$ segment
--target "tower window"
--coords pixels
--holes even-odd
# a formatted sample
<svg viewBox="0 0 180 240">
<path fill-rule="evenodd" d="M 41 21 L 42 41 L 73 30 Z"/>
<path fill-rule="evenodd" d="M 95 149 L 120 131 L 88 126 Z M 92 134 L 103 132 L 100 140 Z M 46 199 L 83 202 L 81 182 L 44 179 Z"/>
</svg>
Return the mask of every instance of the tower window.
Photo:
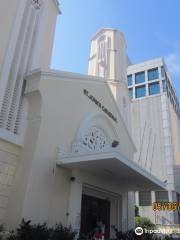
<svg viewBox="0 0 180 240">
<path fill-rule="evenodd" d="M 105 55 L 106 48 L 105 44 L 106 46 L 105 41 L 105 37 L 103 36 L 99 39 L 98 44 L 98 57 L 99 61 L 105 61 Z"/>
</svg>

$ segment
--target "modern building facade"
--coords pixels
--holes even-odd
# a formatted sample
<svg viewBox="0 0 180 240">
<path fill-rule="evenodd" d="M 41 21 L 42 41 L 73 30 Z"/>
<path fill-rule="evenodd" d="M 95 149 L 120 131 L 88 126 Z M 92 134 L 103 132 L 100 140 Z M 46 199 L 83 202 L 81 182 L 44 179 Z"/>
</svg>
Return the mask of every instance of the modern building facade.
<svg viewBox="0 0 180 240">
<path fill-rule="evenodd" d="M 180 108 L 179 101 L 171 77 L 168 72 L 167 68 L 162 58 L 158 58 L 152 60 L 129 66 L 127 70 L 128 78 L 128 85 L 129 93 L 132 99 L 132 134 L 138 150 L 135 155 L 135 160 L 151 171 L 156 168 L 156 175 L 160 174 L 164 175 L 164 179 L 167 183 L 167 192 L 141 192 L 135 196 L 137 203 L 140 207 L 140 214 L 144 216 L 149 216 L 153 222 L 160 224 L 168 224 L 179 223 L 179 216 L 178 212 L 152 212 L 152 202 L 161 201 L 179 202 L 179 187 L 180 175 L 179 171 L 180 159 Z M 166 162 L 166 169 L 163 169 L 162 162 Z"/>
<path fill-rule="evenodd" d="M 133 129 L 138 122 L 133 115 L 133 111 L 138 111 L 130 97 L 127 85 L 127 74 L 128 58 L 126 52 L 126 43 L 122 32 L 112 29 L 102 29 L 92 38 L 88 74 L 86 75 L 58 71 L 50 69 L 50 62 L 56 18 L 60 12 L 57 0 L 16 0 L 12 1 L 8 0 L 2 3 L 0 10 L 1 33 L 0 39 L 1 45 L 0 59 L 1 63 L 0 76 L 0 180 L 0 220 L 10 228 L 16 227 L 22 218 L 29 219 L 36 223 L 45 221 L 50 225 L 60 221 L 65 225 L 70 225 L 78 232 L 89 233 L 94 227 L 97 221 L 101 220 L 105 225 L 105 237 L 113 237 L 113 232 L 110 226 L 114 225 L 120 229 L 125 230 L 134 227 L 135 192 L 154 191 L 174 191 L 174 177 L 172 169 L 176 170 L 178 180 L 178 169 L 168 157 L 169 145 L 164 143 L 166 125 L 161 132 L 161 136 L 155 134 L 156 129 L 152 129 L 154 147 L 148 150 L 147 161 L 143 154 L 147 153 L 146 145 L 142 147 L 136 139 L 136 135 L 141 136 L 141 130 L 139 134 Z M 160 109 L 164 102 L 160 95 L 161 101 L 156 104 L 157 114 L 163 119 Z M 138 158 L 140 150 L 146 164 Z M 146 128 L 158 128 L 159 120 L 156 120 L 156 126 Z M 146 142 L 150 141 L 150 137 L 146 137 Z M 150 91 L 157 91 L 157 86 Z M 167 166 L 173 167 L 167 171 Z M 165 158 L 160 155 L 163 151 Z M 178 165 L 178 157 L 175 164 Z M 178 181 L 176 185 L 178 192 Z"/>
</svg>

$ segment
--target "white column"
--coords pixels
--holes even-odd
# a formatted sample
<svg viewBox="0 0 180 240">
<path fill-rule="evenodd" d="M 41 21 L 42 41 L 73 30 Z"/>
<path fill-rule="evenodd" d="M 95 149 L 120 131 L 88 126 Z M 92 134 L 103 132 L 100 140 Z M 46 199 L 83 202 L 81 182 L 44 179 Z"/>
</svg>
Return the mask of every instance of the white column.
<svg viewBox="0 0 180 240">
<path fill-rule="evenodd" d="M 127 194 L 128 196 L 127 192 L 124 192 L 122 195 L 122 231 L 126 231 L 128 227 L 128 223 L 127 225 L 128 219 L 128 206 L 127 201 L 128 197 Z"/>
<path fill-rule="evenodd" d="M 139 206 L 139 192 L 136 191 L 135 194 L 135 205 L 138 206 Z"/>
<path fill-rule="evenodd" d="M 179 216 L 176 216 L 177 212 L 178 211 L 169 211 L 169 215 L 170 219 L 169 219 L 171 223 L 171 224 L 175 224 L 176 222 L 176 218 Z M 168 191 L 169 202 L 177 202 L 177 198 L 176 193 L 175 191 Z"/>
<path fill-rule="evenodd" d="M 122 229 L 122 205 L 123 207 L 122 202 L 122 196 L 120 196 L 119 198 L 118 196 L 117 210 L 118 211 L 117 218 L 117 225 L 118 229 Z"/>
<path fill-rule="evenodd" d="M 128 229 L 134 229 L 135 225 L 135 192 L 131 191 L 132 192 L 128 192 L 128 200 L 127 198 L 128 204 Z"/>
<path fill-rule="evenodd" d="M 132 229 L 134 229 L 135 225 L 135 193 L 131 191 L 132 192 L 126 192 L 122 194 L 122 230 L 124 231 Z"/>
<path fill-rule="evenodd" d="M 163 93 L 163 87 L 162 82 L 163 78 L 161 72 L 161 66 L 159 66 L 158 69 L 159 79 L 160 89 L 160 93 Z"/>
<path fill-rule="evenodd" d="M 149 96 L 149 92 L 148 83 L 148 71 L 146 69 L 145 73 L 145 77 L 146 91 L 146 96 Z"/>
<path fill-rule="evenodd" d="M 152 203 L 155 202 L 156 202 L 155 191 L 152 191 L 151 194 Z"/>
<path fill-rule="evenodd" d="M 133 91 L 133 100 L 136 99 L 136 95 L 135 90 L 136 90 L 135 85 L 135 74 L 132 74 L 132 81 L 133 85 L 132 83 Z"/>
<path fill-rule="evenodd" d="M 75 177 L 75 180 L 71 182 L 70 192 L 69 203 L 68 220 L 68 225 L 72 225 L 71 226 L 75 231 L 79 233 L 80 227 L 81 208 L 82 190 L 82 183 L 78 182 Z"/>
<path fill-rule="evenodd" d="M 151 191 L 151 193 L 152 205 L 155 201 L 156 203 L 155 191 Z M 154 222 L 156 225 L 157 221 L 156 223 L 157 219 L 157 211 L 153 211 L 152 209 L 154 217 Z"/>
</svg>

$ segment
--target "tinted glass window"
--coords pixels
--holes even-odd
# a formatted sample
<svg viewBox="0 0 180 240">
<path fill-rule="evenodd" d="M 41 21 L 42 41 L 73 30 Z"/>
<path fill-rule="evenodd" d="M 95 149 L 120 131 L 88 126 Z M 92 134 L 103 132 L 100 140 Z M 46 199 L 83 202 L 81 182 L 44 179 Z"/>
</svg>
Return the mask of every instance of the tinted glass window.
<svg viewBox="0 0 180 240">
<path fill-rule="evenodd" d="M 132 75 L 128 75 L 127 79 L 128 77 L 128 86 L 131 86 L 132 84 Z"/>
<path fill-rule="evenodd" d="M 144 84 L 143 86 L 137 87 L 136 86 L 135 92 L 136 98 L 138 98 L 146 96 L 146 88 Z"/>
<path fill-rule="evenodd" d="M 158 68 L 153 69 L 149 70 L 148 71 L 148 80 L 151 81 L 149 80 L 154 80 L 159 78 Z"/>
<path fill-rule="evenodd" d="M 145 72 L 138 72 L 140 73 L 136 73 L 135 76 L 135 82 L 136 84 L 140 83 L 145 82 Z"/>
<path fill-rule="evenodd" d="M 149 95 L 152 95 L 160 93 L 160 87 L 158 82 L 156 83 L 149 84 Z"/>
</svg>

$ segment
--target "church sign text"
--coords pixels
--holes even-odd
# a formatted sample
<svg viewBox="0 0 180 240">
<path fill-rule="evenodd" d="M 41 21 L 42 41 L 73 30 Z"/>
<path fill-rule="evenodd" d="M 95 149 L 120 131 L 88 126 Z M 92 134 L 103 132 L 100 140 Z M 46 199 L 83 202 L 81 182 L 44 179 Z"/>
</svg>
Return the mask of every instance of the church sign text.
<svg viewBox="0 0 180 240">
<path fill-rule="evenodd" d="M 93 102 L 107 115 L 115 122 L 117 123 L 117 119 L 104 105 L 103 106 L 101 102 L 97 100 L 94 96 L 90 94 L 88 90 L 84 89 L 84 94 Z"/>
</svg>

